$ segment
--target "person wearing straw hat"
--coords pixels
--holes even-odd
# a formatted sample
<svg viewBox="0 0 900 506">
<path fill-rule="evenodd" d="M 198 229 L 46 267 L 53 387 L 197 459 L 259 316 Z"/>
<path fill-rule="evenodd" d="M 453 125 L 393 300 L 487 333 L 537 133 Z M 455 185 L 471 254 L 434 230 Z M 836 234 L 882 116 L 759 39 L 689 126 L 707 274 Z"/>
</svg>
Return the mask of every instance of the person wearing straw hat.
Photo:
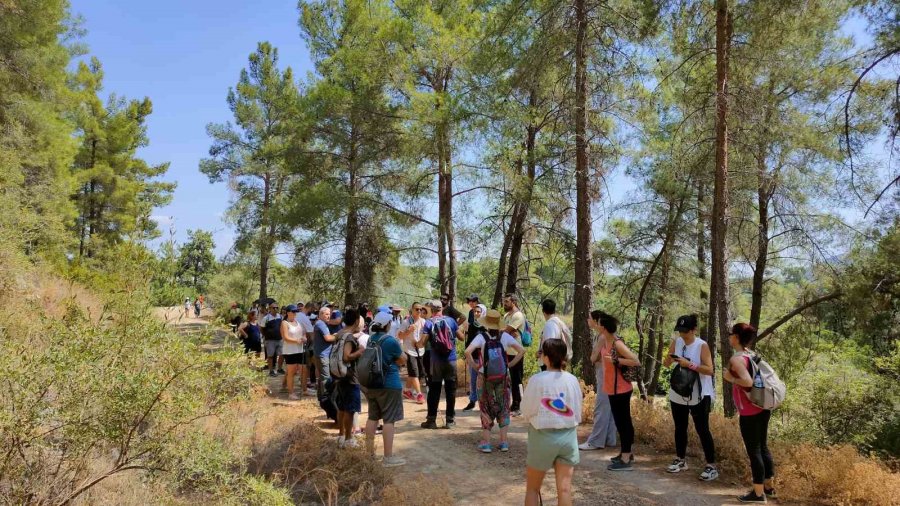
<svg viewBox="0 0 900 506">
<path fill-rule="evenodd" d="M 500 312 L 492 309 L 478 319 L 479 332 L 473 339 L 465 351 L 467 363 L 472 370 L 477 372 L 476 385 L 481 416 L 482 438 L 478 449 L 484 453 L 491 453 L 490 434 L 495 421 L 500 429 L 500 443 L 497 448 L 502 452 L 509 451 L 507 435 L 510 418 L 511 391 L 509 370 L 523 359 L 525 350 L 512 335 L 500 331 L 502 325 Z M 507 355 L 514 353 L 514 358 L 508 362 Z M 475 351 L 480 352 L 476 360 Z"/>
</svg>

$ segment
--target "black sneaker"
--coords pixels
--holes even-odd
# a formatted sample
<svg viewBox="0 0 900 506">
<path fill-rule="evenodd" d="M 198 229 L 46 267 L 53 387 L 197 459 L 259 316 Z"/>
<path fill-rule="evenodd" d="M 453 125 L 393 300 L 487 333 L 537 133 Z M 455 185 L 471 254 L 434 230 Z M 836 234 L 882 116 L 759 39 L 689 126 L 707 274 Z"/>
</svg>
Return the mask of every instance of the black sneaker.
<svg viewBox="0 0 900 506">
<path fill-rule="evenodd" d="M 622 462 L 621 454 L 615 456 L 610 458 L 611 463 Z M 634 458 L 633 453 L 629 459 L 629 463 L 633 463 Z"/>
<path fill-rule="evenodd" d="M 475 402 L 471 402 L 471 400 L 463 409 L 463 411 L 469 411 L 473 410 L 475 406 Z"/>
<path fill-rule="evenodd" d="M 277 372 L 278 375 L 285 375 L 286 373 L 284 369 L 278 369 Z"/>
<path fill-rule="evenodd" d="M 774 500 L 777 499 L 777 495 L 775 489 L 773 488 L 767 488 L 769 489 L 764 489 L 764 495 L 768 498 L 766 499 L 770 499 Z"/>
<path fill-rule="evenodd" d="M 756 495 L 754 491 L 751 490 L 750 492 L 744 495 L 737 498 L 738 501 L 744 503 L 767 503 L 765 495 L 760 496 Z"/>
<path fill-rule="evenodd" d="M 611 463 L 607 468 L 608 470 L 613 471 L 633 471 L 633 457 L 627 463 L 620 459 L 615 462 Z"/>
<path fill-rule="evenodd" d="M 434 420 L 427 420 L 421 424 L 421 428 L 426 429 L 438 429 L 438 427 Z"/>
<path fill-rule="evenodd" d="M 382 434 L 383 432 L 383 425 L 378 425 L 376 428 L 375 434 L 378 435 Z"/>
<path fill-rule="evenodd" d="M 269 376 L 272 377 L 276 377 L 277 375 L 275 371 L 274 370 L 270 370 L 269 372 Z"/>
</svg>

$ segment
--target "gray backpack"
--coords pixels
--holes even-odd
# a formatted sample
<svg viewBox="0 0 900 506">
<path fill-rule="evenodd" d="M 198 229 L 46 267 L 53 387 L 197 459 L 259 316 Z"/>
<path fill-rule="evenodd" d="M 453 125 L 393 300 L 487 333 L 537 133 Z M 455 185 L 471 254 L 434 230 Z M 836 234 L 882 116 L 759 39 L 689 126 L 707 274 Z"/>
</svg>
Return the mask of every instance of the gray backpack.
<svg viewBox="0 0 900 506">
<path fill-rule="evenodd" d="M 765 410 L 774 410 L 782 404 L 786 395 L 786 387 L 784 383 L 778 376 L 770 364 L 755 354 L 750 354 L 749 359 L 751 376 L 753 380 L 753 385 L 751 389 L 748 393 L 748 398 L 753 405 Z"/>
<path fill-rule="evenodd" d="M 367 389 L 379 389 L 384 388 L 385 376 L 383 364 L 381 344 L 388 335 L 382 334 L 376 339 L 370 339 L 363 353 L 357 362 L 357 373 L 360 386 Z"/>
</svg>

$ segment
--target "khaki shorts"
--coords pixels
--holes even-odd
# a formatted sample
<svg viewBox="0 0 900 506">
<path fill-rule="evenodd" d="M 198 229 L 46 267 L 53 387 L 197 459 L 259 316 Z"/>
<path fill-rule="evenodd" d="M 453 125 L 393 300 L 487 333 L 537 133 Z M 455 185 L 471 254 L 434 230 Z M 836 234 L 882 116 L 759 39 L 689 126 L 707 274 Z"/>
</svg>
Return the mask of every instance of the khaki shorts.
<svg viewBox="0 0 900 506">
<path fill-rule="evenodd" d="M 368 420 L 376 421 L 381 420 L 385 423 L 394 423 L 403 419 L 402 390 L 396 389 L 367 389 L 366 396 L 368 403 Z"/>
</svg>

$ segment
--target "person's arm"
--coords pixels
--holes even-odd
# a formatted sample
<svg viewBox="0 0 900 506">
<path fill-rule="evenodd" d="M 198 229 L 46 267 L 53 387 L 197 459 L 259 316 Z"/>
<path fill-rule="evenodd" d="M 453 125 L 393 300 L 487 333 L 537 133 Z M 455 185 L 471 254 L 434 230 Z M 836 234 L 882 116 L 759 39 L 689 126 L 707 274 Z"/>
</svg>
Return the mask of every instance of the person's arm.
<svg viewBox="0 0 900 506">
<path fill-rule="evenodd" d="M 616 340 L 614 343 L 615 348 L 619 357 L 618 360 L 618 365 L 627 366 L 639 366 L 640 363 L 636 356 L 627 346 L 622 340 Z"/>
<path fill-rule="evenodd" d="M 399 350 L 399 355 L 395 362 L 398 366 L 402 367 L 406 365 L 407 361 L 407 355 L 406 353 L 402 351 L 402 347 L 400 346 L 399 341 L 396 343 L 397 347 L 398 352 Z"/>
<path fill-rule="evenodd" d="M 714 365 L 710 350 L 707 344 L 704 343 L 701 349 L 701 364 L 696 364 L 695 369 L 698 373 L 710 376 L 714 374 Z"/>
<path fill-rule="evenodd" d="M 474 351 L 477 347 L 474 338 L 473 341 L 465 350 L 464 354 L 465 352 L 466 361 L 468 365 L 471 369 L 478 369 L 478 367 L 474 360 L 473 355 Z"/>
<path fill-rule="evenodd" d="M 314 328 L 312 323 L 308 316 L 308 315 L 303 314 L 298 320 L 304 329 L 307 334 L 313 333 Z"/>
<path fill-rule="evenodd" d="M 523 346 L 516 341 L 510 344 L 510 347 L 516 351 L 516 356 L 509 362 L 508 367 L 512 368 L 524 359 L 525 354 L 525 350 Z"/>
<path fill-rule="evenodd" d="M 724 371 L 723 375 L 723 379 L 728 382 L 732 383 L 745 388 L 750 388 L 753 384 L 753 380 L 750 375 L 747 365 L 744 360 L 743 356 L 737 355 L 731 358 L 729 369 Z"/>
<path fill-rule="evenodd" d="M 669 356 L 675 353 L 675 340 L 671 340 L 668 350 L 664 358 L 663 363 L 663 367 L 668 367 L 675 361 Z"/>
<path fill-rule="evenodd" d="M 343 362 L 351 362 L 357 360 L 362 354 L 365 348 L 358 346 L 356 351 L 353 351 L 353 343 L 348 341 L 345 344 L 343 352 Z"/>
<path fill-rule="evenodd" d="M 465 321 L 465 322 L 459 325 L 456 333 L 457 335 L 457 339 L 462 340 L 464 340 L 466 336 L 466 332 L 468 329 L 468 321 Z"/>
<path fill-rule="evenodd" d="M 249 337 L 248 336 L 245 330 L 249 322 L 243 322 L 238 328 L 238 332 L 241 337 L 241 339 L 245 339 Z"/>
<path fill-rule="evenodd" d="M 594 346 L 592 350 L 590 358 L 592 363 L 596 364 L 598 362 L 602 359 L 601 351 L 603 346 L 604 338 L 600 336 Z"/>
</svg>

